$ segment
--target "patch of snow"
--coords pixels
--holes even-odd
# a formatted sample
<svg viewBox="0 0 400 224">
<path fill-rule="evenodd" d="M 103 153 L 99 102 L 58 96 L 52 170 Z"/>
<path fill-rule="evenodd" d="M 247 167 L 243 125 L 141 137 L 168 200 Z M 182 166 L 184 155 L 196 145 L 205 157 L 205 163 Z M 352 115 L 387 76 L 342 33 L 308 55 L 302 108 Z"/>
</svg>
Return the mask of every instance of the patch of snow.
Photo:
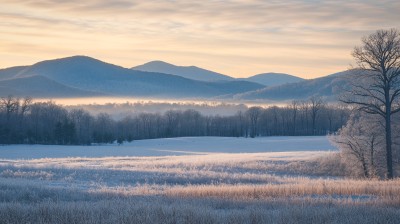
<svg viewBox="0 0 400 224">
<path fill-rule="evenodd" d="M 336 151 L 336 147 L 331 144 L 326 136 L 309 136 L 303 137 L 298 136 L 294 137 L 271 137 L 249 138 L 215 137 L 189 137 L 141 140 L 135 141 L 118 146 L 117 144 L 86 146 L 71 146 L 49 145 L 12 145 L 0 146 L 0 158 L 5 159 L 29 159 L 52 158 L 85 157 L 89 158 L 106 157 L 121 157 L 128 156 L 133 157 L 195 155 L 201 155 L 219 153 L 253 153 L 276 152 L 318 151 Z"/>
</svg>

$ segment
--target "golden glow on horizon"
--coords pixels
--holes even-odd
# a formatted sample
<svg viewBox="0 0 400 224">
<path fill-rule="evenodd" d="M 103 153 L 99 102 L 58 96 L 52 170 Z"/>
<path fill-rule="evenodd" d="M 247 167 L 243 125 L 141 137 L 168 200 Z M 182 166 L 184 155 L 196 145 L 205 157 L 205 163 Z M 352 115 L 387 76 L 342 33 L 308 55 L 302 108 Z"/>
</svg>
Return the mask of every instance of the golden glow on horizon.
<svg viewBox="0 0 400 224">
<path fill-rule="evenodd" d="M 378 29 L 391 28 L 399 28 L 400 14 L 400 2 L 391 0 L 376 1 L 370 0 L 340 1 L 314 1 L 306 0 L 274 1 L 251 0 L 201 1 L 184 0 L 168 1 L 121 1 L 95 0 L 79 1 L 36 0 L 31 1 L 3 0 L 0 7 L 0 68 L 32 64 L 39 61 L 76 55 L 85 55 L 128 68 L 154 60 L 160 60 L 179 65 L 194 65 L 235 77 L 245 77 L 266 72 L 279 72 L 292 74 L 305 78 L 312 78 L 326 75 L 348 69 L 352 61 L 350 53 L 355 45 L 359 45 L 361 37 Z"/>
</svg>

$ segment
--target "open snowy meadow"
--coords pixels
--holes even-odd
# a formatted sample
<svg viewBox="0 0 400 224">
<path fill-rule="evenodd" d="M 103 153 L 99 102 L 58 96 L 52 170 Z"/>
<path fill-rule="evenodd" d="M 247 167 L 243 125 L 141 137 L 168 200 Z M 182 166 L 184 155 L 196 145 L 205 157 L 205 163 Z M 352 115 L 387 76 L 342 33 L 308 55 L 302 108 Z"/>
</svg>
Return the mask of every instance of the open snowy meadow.
<svg viewBox="0 0 400 224">
<path fill-rule="evenodd" d="M 398 223 L 400 215 L 400 180 L 385 181 L 348 179 L 340 175 L 344 169 L 336 162 L 340 159 L 336 148 L 330 144 L 327 137 L 276 137 L 254 138 L 192 137 L 181 138 L 142 140 L 120 145 L 76 146 L 28 145 L 14 145 L 0 146 L 0 223 Z"/>
</svg>

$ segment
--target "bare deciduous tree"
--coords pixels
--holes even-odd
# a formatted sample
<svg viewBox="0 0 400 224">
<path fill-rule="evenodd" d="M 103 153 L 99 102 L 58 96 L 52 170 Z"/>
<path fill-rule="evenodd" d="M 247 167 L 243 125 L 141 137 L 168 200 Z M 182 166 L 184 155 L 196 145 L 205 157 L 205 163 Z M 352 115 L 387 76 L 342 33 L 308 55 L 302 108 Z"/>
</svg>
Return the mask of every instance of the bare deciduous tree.
<svg viewBox="0 0 400 224">
<path fill-rule="evenodd" d="M 263 108 L 257 107 L 252 107 L 248 109 L 247 114 L 249 118 L 250 122 L 250 129 L 251 127 L 250 137 L 254 138 L 258 133 L 258 120 L 259 120 L 262 109 Z"/>
<path fill-rule="evenodd" d="M 296 129 L 297 115 L 299 104 L 299 102 L 295 100 L 293 100 L 289 106 L 290 112 L 291 110 L 292 118 L 292 125 L 293 123 L 292 130 L 292 135 L 296 135 Z"/>
<path fill-rule="evenodd" d="M 2 97 L 1 100 L 0 104 L 2 108 L 0 108 L 6 112 L 6 117 L 8 123 L 10 120 L 11 114 L 15 112 L 18 112 L 20 104 L 19 102 L 19 98 L 15 98 L 11 96 L 7 96 L 9 97 Z"/>
<path fill-rule="evenodd" d="M 386 164 L 387 168 L 387 178 L 392 179 L 394 175 L 393 172 L 392 132 L 392 115 L 400 111 L 398 102 L 400 94 L 400 31 L 393 29 L 388 30 L 379 30 L 372 34 L 362 38 L 362 46 L 356 47 L 352 54 L 356 61 L 358 66 L 354 71 L 351 84 L 351 89 L 340 101 L 349 104 L 356 105 L 360 111 L 382 117 L 385 121 Z"/>
<path fill-rule="evenodd" d="M 339 135 L 331 136 L 332 142 L 337 145 L 340 150 L 342 157 L 346 162 L 345 163 L 352 175 L 362 176 L 366 178 L 369 178 L 377 176 L 382 176 L 380 171 L 382 166 L 382 161 L 379 155 L 381 155 L 383 150 L 382 143 L 384 142 L 381 133 L 383 127 L 381 127 L 379 118 L 368 115 L 362 115 L 359 113 L 353 113 L 350 117 L 346 125 L 339 131 Z"/>
<path fill-rule="evenodd" d="M 316 122 L 317 116 L 318 116 L 320 111 L 324 106 L 324 101 L 319 97 L 314 96 L 312 97 L 311 97 L 309 101 L 310 101 L 310 105 L 312 124 L 312 134 L 315 135 L 316 133 Z"/>
</svg>

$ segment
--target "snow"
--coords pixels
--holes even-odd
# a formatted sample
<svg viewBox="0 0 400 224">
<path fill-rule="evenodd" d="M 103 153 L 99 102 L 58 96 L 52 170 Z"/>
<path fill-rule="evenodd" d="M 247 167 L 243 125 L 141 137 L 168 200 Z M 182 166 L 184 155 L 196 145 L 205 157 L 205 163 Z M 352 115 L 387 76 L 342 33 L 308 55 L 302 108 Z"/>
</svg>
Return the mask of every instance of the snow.
<svg viewBox="0 0 400 224">
<path fill-rule="evenodd" d="M 249 138 L 213 137 L 187 137 L 162 139 L 140 140 L 118 146 L 118 144 L 85 146 L 70 146 L 48 145 L 12 145 L 0 146 L 0 159 L 29 159 L 52 158 L 85 157 L 89 158 L 108 157 L 123 157 L 128 156 L 141 157 L 193 155 L 206 155 L 218 153 L 255 153 L 278 152 L 322 151 L 333 151 L 337 150 L 329 141 L 326 136 L 309 136 L 305 137 L 271 137 Z"/>
</svg>

